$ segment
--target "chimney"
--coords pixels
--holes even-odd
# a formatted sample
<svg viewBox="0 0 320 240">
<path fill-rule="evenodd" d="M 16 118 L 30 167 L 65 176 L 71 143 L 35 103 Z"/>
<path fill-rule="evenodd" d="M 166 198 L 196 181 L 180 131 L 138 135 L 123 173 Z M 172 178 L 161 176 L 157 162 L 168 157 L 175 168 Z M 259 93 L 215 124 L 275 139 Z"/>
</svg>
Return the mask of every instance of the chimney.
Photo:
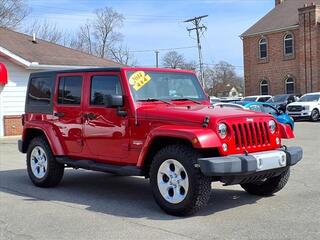
<svg viewBox="0 0 320 240">
<path fill-rule="evenodd" d="M 285 1 L 283 0 L 275 0 L 275 6 L 276 6 L 283 3 Z"/>
<path fill-rule="evenodd" d="M 37 43 L 36 36 L 36 34 L 34 32 L 33 35 L 32 41 L 35 45 Z"/>
</svg>

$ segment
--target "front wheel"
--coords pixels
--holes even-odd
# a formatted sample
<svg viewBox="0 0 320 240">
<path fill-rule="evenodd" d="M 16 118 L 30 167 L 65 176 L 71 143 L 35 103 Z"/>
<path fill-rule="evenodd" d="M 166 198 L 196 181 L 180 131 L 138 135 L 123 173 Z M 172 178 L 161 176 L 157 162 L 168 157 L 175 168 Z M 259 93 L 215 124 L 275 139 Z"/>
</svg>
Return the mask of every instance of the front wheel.
<svg viewBox="0 0 320 240">
<path fill-rule="evenodd" d="M 319 120 L 320 116 L 319 111 L 316 109 L 314 109 L 311 113 L 311 118 L 310 116 L 311 120 L 311 121 L 315 122 Z"/>
<path fill-rule="evenodd" d="M 241 187 L 250 194 L 262 196 L 269 196 L 279 191 L 287 184 L 290 174 L 290 168 L 289 168 L 283 172 L 278 176 L 270 178 L 256 182 L 241 184 Z"/>
<path fill-rule="evenodd" d="M 64 165 L 58 163 L 53 155 L 50 147 L 46 140 L 42 137 L 35 137 L 31 142 L 28 148 L 27 155 L 27 169 L 29 176 L 31 180 L 36 186 L 41 187 L 51 187 L 55 186 L 60 183 L 64 173 Z"/>
<path fill-rule="evenodd" d="M 154 197 L 159 206 L 166 212 L 173 215 L 180 216 L 189 215 L 197 211 L 201 208 L 206 205 L 210 197 L 211 187 L 211 179 L 205 176 L 201 173 L 200 169 L 195 167 L 197 160 L 200 156 L 195 150 L 190 147 L 183 145 L 170 145 L 160 150 L 155 156 L 151 165 L 150 172 L 150 181 Z"/>
</svg>

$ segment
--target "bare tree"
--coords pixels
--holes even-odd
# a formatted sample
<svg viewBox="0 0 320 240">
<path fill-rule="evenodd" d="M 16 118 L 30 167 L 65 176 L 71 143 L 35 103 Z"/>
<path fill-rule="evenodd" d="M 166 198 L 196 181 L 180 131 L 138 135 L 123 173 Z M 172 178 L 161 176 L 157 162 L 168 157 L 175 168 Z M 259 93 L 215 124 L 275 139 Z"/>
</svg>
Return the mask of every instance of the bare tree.
<svg viewBox="0 0 320 240">
<path fill-rule="evenodd" d="M 95 10 L 96 18 L 92 23 L 93 29 L 93 33 L 95 37 L 97 55 L 102 58 L 108 56 L 110 48 L 113 46 L 117 43 L 122 40 L 122 34 L 116 31 L 116 29 L 121 27 L 124 19 L 123 15 L 118 13 L 111 8 L 107 7 L 99 9 Z"/>
<path fill-rule="evenodd" d="M 204 71 L 206 90 L 209 95 L 215 95 L 215 96 L 223 94 L 225 90 L 226 86 L 231 86 L 237 88 L 238 91 L 242 92 L 243 90 L 243 78 L 237 75 L 236 70 L 235 72 L 235 67 L 227 62 L 223 61 L 218 62 L 220 63 L 214 65 L 211 67 L 206 67 Z"/>
<path fill-rule="evenodd" d="M 182 54 L 177 53 L 179 52 L 173 51 L 169 51 L 171 52 L 166 53 L 162 59 L 162 65 L 167 68 L 171 68 L 175 69 L 177 68 L 182 69 L 193 70 L 195 71 L 197 67 L 195 61 L 187 62 Z"/>
<path fill-rule="evenodd" d="M 111 56 L 112 54 L 111 58 L 117 62 L 127 65 L 133 66 L 137 65 L 137 61 L 135 60 L 133 55 L 130 52 L 127 46 L 123 46 L 122 44 L 118 46 L 112 46 L 114 47 L 110 48 Z"/>
<path fill-rule="evenodd" d="M 171 51 L 167 53 L 166 53 L 162 59 L 162 65 L 167 68 L 174 68 L 172 69 L 180 68 L 185 64 L 185 60 L 184 56 L 175 51 Z"/>
<path fill-rule="evenodd" d="M 120 63 L 127 65 L 133 65 L 136 63 L 133 56 L 130 52 L 127 46 L 123 45 L 123 36 L 118 30 L 122 27 L 124 19 L 123 15 L 118 13 L 110 7 L 104 7 L 106 8 L 97 9 L 95 12 L 95 18 L 87 22 L 87 23 L 80 27 L 80 29 L 76 35 L 75 39 L 71 42 L 70 46 L 77 49 L 85 52 L 91 54 L 95 55 L 102 58 L 109 58 Z"/>
<path fill-rule="evenodd" d="M 94 54 L 94 47 L 95 49 L 94 43 L 94 39 L 91 38 L 93 38 L 92 29 L 91 23 L 87 21 L 88 22 L 81 26 L 79 32 L 77 33 L 75 38 L 71 40 L 70 47 L 77 49 L 90 54 Z"/>
<path fill-rule="evenodd" d="M 0 27 L 9 28 L 9 29 L 13 29 L 17 28 L 26 17 L 29 13 L 29 9 L 26 4 L 26 0 L 0 0 Z"/>
<path fill-rule="evenodd" d="M 51 42 L 63 45 L 69 45 L 69 38 L 68 40 L 69 35 L 64 32 L 63 30 L 59 29 L 55 23 L 51 23 L 45 20 L 46 21 L 41 21 L 35 20 L 30 24 L 26 26 L 23 28 L 23 32 L 30 35 L 35 34 L 37 38 Z"/>
</svg>

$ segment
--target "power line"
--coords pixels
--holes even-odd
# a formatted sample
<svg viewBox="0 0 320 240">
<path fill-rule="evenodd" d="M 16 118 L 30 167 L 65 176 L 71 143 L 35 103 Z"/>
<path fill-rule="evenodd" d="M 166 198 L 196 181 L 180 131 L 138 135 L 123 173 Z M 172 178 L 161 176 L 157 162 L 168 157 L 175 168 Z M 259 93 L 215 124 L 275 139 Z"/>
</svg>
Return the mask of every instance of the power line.
<svg viewBox="0 0 320 240">
<path fill-rule="evenodd" d="M 201 16 L 186 20 L 183 22 L 187 23 L 191 22 L 194 26 L 193 28 L 187 28 L 187 30 L 189 33 L 190 35 L 190 32 L 195 30 L 196 32 L 197 39 L 198 53 L 199 57 L 200 73 L 200 79 L 202 83 L 203 87 L 205 87 L 205 83 L 203 73 L 202 53 L 201 48 L 200 36 L 200 32 L 203 32 L 203 30 L 207 30 L 207 28 L 204 24 L 200 25 L 201 20 L 204 18 L 208 17 L 208 15 L 204 15 L 202 16 Z"/>
<path fill-rule="evenodd" d="M 149 52 L 164 51 L 171 51 L 175 50 L 188 49 L 195 48 L 198 46 L 185 46 L 187 47 L 183 47 L 169 48 L 163 48 L 155 49 L 141 50 L 137 50 L 129 51 L 132 53 L 140 53 Z"/>
</svg>

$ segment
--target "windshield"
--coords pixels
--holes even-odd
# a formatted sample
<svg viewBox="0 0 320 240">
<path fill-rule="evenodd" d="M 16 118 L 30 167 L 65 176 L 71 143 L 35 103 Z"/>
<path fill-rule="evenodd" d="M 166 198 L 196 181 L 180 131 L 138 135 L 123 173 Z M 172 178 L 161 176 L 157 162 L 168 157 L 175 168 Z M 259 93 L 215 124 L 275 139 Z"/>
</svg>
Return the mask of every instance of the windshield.
<svg viewBox="0 0 320 240">
<path fill-rule="evenodd" d="M 246 97 L 242 99 L 242 101 L 251 102 L 252 102 L 256 101 L 257 97 Z"/>
<path fill-rule="evenodd" d="M 288 96 L 286 95 L 279 95 L 275 96 L 269 99 L 267 102 L 284 102 L 286 101 Z"/>
<path fill-rule="evenodd" d="M 300 98 L 298 102 L 317 102 L 319 100 L 320 96 L 320 94 L 316 94 L 312 95 L 305 95 Z"/>
<path fill-rule="evenodd" d="M 135 101 L 162 100 L 207 100 L 206 96 L 197 78 L 193 74 L 183 73 L 162 72 L 150 71 L 127 71 L 126 75 L 129 82 L 131 92 Z"/>
</svg>

